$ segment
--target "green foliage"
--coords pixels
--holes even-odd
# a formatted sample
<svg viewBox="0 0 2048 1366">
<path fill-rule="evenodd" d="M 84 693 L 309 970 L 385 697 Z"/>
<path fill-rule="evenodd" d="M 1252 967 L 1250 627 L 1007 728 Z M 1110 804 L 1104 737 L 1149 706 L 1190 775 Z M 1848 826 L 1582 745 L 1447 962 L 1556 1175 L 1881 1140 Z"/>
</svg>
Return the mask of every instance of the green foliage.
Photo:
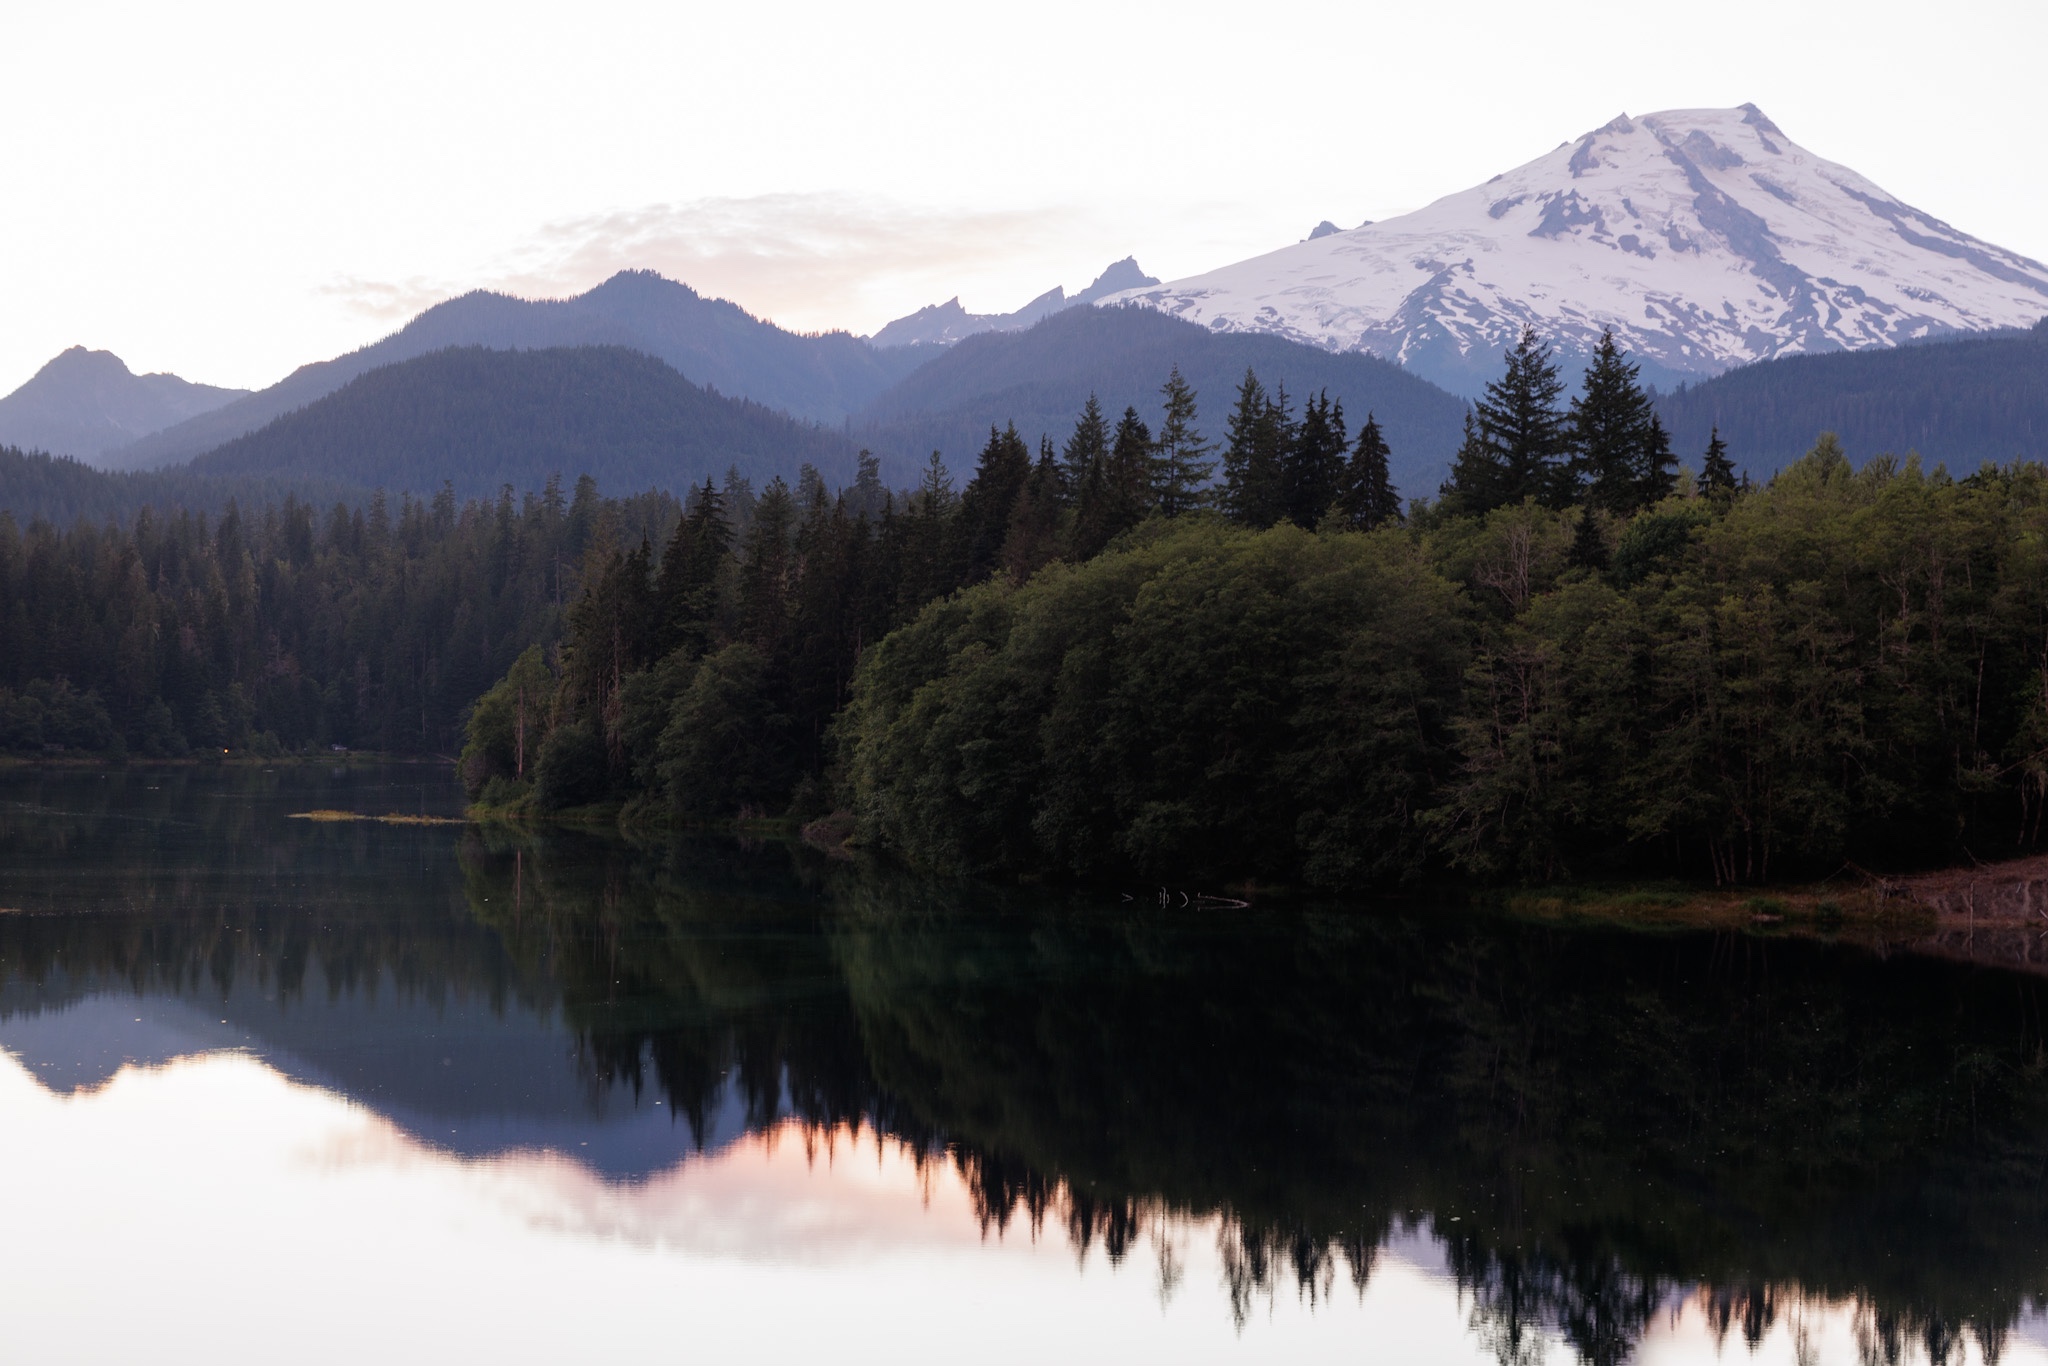
<svg viewBox="0 0 2048 1366">
<path fill-rule="evenodd" d="M 1508 354 L 1504 376 L 1487 384 L 1485 396 L 1474 405 L 1443 497 L 1463 513 L 1478 516 L 1498 507 L 1531 500 L 1549 508 L 1569 504 L 1573 490 L 1566 461 L 1572 450 L 1572 432 L 1559 402 L 1564 387 L 1549 349 L 1540 342 L 1533 328 L 1525 328 L 1516 346 Z"/>
<path fill-rule="evenodd" d="M 770 686 L 768 659 L 752 644 L 738 641 L 706 658 L 674 705 L 656 746 L 656 774 L 673 810 L 689 818 L 727 816 L 751 808 L 760 813 L 778 812 L 789 802 L 792 758 L 786 737 L 789 721 L 775 706 Z"/>
<path fill-rule="evenodd" d="M 840 735 L 864 836 L 934 869 L 1168 876 L 1235 874 L 1355 886 L 1427 875 L 1552 879 L 1605 870 L 1751 880 L 1859 863 L 1896 866 L 2036 847 L 2048 783 L 2048 471 L 2031 464 L 1988 469 L 1964 481 L 1881 459 L 1856 472 L 1831 436 L 1766 488 L 1709 502 L 1669 499 L 1616 525 L 1598 509 L 1553 511 L 1528 500 L 1473 517 L 1434 511 L 1415 530 L 1251 532 L 1207 520 L 1150 526 L 1095 560 L 937 604 L 864 657 Z"/>
<path fill-rule="evenodd" d="M 535 799 L 543 810 L 556 810 L 587 805 L 603 800 L 611 789 L 609 760 L 603 734 L 589 721 L 576 721 L 556 727 L 543 742 L 535 767 Z"/>
<path fill-rule="evenodd" d="M 1457 642 L 1434 629 L 1458 618 L 1453 594 L 1403 538 L 1316 537 L 1288 527 L 1252 536 L 1199 520 L 1153 531 L 1130 549 L 1043 574 L 1020 589 L 998 583 L 934 606 L 863 661 L 848 719 L 850 781 L 864 835 L 935 867 L 961 871 L 1049 866 L 1084 875 L 1131 867 L 1150 873 L 1247 871 L 1289 877 L 1305 866 L 1331 882 L 1400 874 L 1431 764 L 1442 759 L 1441 699 L 1462 671 Z"/>
</svg>

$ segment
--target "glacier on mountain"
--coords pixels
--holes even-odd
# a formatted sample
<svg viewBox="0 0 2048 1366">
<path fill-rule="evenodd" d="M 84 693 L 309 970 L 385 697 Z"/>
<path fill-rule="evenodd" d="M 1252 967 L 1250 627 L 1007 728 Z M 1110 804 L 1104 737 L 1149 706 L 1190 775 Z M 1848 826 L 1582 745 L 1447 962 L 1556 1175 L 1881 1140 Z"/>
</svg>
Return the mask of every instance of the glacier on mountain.
<svg viewBox="0 0 2048 1366">
<path fill-rule="evenodd" d="M 1899 200 L 1859 174 L 1798 147 L 1753 104 L 1730 110 L 1679 110 L 1616 120 L 1527 164 L 1409 214 L 1319 236 L 1206 274 L 1113 294 L 1100 304 L 1143 304 L 1216 329 L 1271 333 L 1334 350 L 1370 350 L 1462 393 L 1476 393 L 1525 324 L 1532 325 L 1568 362 L 1588 354 L 1606 327 L 1641 361 L 1645 378 L 1666 385 L 1779 355 L 1888 346 L 1938 334 L 2030 325 L 2048 313 L 2048 266 L 1970 236 Z"/>
</svg>

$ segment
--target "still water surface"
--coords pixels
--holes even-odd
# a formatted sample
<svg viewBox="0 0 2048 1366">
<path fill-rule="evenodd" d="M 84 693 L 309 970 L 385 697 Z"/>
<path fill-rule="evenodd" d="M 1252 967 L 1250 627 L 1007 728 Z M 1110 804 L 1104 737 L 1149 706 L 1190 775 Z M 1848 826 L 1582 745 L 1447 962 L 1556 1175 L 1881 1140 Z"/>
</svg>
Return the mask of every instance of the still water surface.
<svg viewBox="0 0 2048 1366">
<path fill-rule="evenodd" d="M 643 1360 L 1637 1362 L 2048 1362 L 2048 982 L 1976 968 L 1781 939 L 1560 929 L 1462 913 L 1303 907 L 1161 911 L 1152 899 L 926 882 L 772 843 L 654 841 L 290 819 L 311 808 L 454 815 L 460 794 L 440 768 L 0 772 L 0 1315 L 8 1360 L 270 1362 Z"/>
</svg>

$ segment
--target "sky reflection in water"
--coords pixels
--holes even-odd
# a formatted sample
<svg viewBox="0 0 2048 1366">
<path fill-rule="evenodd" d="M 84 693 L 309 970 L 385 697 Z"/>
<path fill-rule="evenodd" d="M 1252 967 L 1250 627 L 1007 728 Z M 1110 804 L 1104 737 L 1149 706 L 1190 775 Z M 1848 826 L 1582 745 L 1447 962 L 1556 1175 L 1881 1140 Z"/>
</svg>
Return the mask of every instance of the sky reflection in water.
<svg viewBox="0 0 2048 1366">
<path fill-rule="evenodd" d="M 1324 917 L 1153 923 L 1121 906 L 893 882 L 782 850 L 481 839 L 445 828 L 311 827 L 284 818 L 305 806 L 453 802 L 405 773 L 0 776 L 1 906 L 0 1058 L 0 1308 L 14 1360 L 445 1360 L 734 1354 L 916 1360 L 1822 1361 L 1984 1359 L 1982 1323 L 2001 1361 L 2043 1360 L 2039 1104 L 2023 1050 L 2040 1047 L 2033 986 L 1945 965 L 1880 964 L 1809 946 L 1659 943 L 1508 929 Z M 1673 1084 L 1647 1090 L 1626 1055 L 1573 1044 L 1575 1031 L 1616 1034 Z M 1853 1002 L 1877 988 L 1900 1029 L 1885 1039 Z M 1819 1108 L 1784 1091 L 1851 1073 Z M 1525 1064 L 1470 1071 L 1474 1057 L 1515 1044 Z M 1637 1084 L 1609 1113 L 1588 1098 Z"/>
</svg>

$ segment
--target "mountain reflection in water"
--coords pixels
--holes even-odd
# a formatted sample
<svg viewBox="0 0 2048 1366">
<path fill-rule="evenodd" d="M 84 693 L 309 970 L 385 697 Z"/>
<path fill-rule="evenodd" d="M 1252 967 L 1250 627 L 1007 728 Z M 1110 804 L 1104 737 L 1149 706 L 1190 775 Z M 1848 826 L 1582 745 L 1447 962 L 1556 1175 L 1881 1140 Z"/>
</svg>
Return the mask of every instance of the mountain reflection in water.
<svg viewBox="0 0 2048 1366">
<path fill-rule="evenodd" d="M 1064 1246 L 1073 1259 L 1140 1270 L 1164 1303 L 1190 1300 L 1192 1262 L 1223 1289 L 1218 1328 L 1256 1335 L 1277 1302 L 1340 1310 L 1416 1273 L 1449 1278 L 1466 1351 L 1504 1362 L 1629 1360 L 1683 1319 L 1707 1345 L 1783 1343 L 1793 1359 L 1995 1361 L 2027 1355 L 2048 1290 L 2048 982 L 1960 965 L 1780 939 L 1562 929 L 1443 910 L 1395 914 L 1337 907 L 1195 913 L 1107 896 L 934 882 L 833 862 L 791 846 L 289 821 L 298 809 L 453 810 L 453 786 L 425 769 L 0 774 L 0 917 L 0 1044 L 47 1095 L 110 1096 L 141 1068 L 237 1053 L 374 1114 L 386 1146 L 540 1180 L 541 1223 L 638 1243 L 785 1259 L 889 1240 L 906 1205 L 752 1193 L 706 1204 L 718 1173 L 746 1169 L 889 1173 L 890 1191 L 921 1193 L 915 1242 L 957 1222 L 970 1245 Z"/>
</svg>

